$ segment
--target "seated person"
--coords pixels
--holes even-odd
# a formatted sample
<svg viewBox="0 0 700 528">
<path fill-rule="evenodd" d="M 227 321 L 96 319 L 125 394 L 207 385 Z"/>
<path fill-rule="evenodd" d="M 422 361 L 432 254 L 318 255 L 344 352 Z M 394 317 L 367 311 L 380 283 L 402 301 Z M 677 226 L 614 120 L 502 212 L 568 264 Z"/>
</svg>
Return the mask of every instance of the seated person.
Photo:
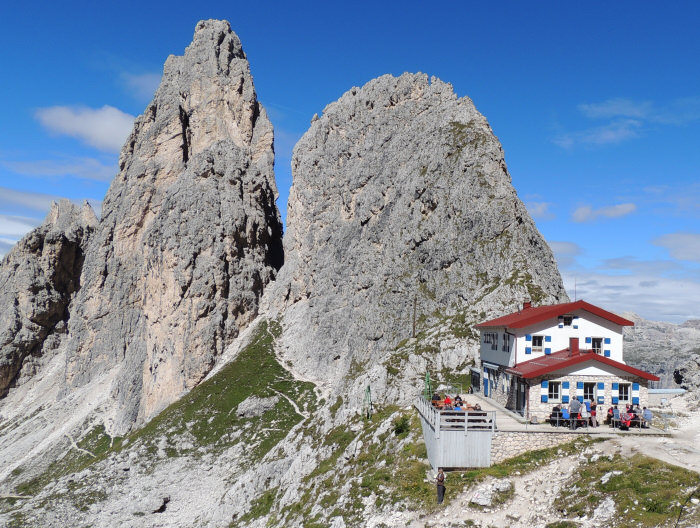
<svg viewBox="0 0 700 528">
<path fill-rule="evenodd" d="M 640 424 L 640 419 L 639 415 L 635 412 L 635 408 L 630 408 L 630 410 L 628 414 L 630 421 L 630 426 L 634 427 L 638 427 Z"/>
<path fill-rule="evenodd" d="M 460 405 L 464 402 L 463 401 L 460 394 L 457 394 L 454 401 L 455 403 Z"/>
<path fill-rule="evenodd" d="M 605 422 L 606 424 L 610 424 L 614 416 L 614 410 L 612 406 L 608 409 L 607 414 L 606 420 Z"/>
<path fill-rule="evenodd" d="M 650 426 L 653 416 L 651 411 L 645 407 L 644 406 L 642 413 L 642 418 L 644 421 L 642 422 L 642 426 L 650 427 Z"/>
<path fill-rule="evenodd" d="M 455 400 L 454 410 L 457 411 L 462 411 L 462 409 L 459 403 Z"/>
<path fill-rule="evenodd" d="M 568 409 L 564 408 L 562 408 L 561 411 L 561 419 L 566 421 L 570 420 L 570 414 Z"/>
<path fill-rule="evenodd" d="M 631 414 L 624 412 L 626 413 L 620 413 L 620 420 L 619 422 L 621 431 L 622 430 L 628 430 L 631 424 Z"/>
<path fill-rule="evenodd" d="M 441 399 L 438 393 L 435 391 L 432 396 L 431 401 L 433 405 L 433 406 L 437 407 L 439 401 L 440 403 Z"/>
<path fill-rule="evenodd" d="M 446 395 L 445 393 L 444 402 L 445 406 L 450 406 L 452 405 L 452 401 L 447 393 Z"/>
<path fill-rule="evenodd" d="M 558 404 L 553 407 L 552 412 L 550 415 L 550 421 L 551 425 L 556 425 L 561 419 L 561 406 Z"/>
</svg>

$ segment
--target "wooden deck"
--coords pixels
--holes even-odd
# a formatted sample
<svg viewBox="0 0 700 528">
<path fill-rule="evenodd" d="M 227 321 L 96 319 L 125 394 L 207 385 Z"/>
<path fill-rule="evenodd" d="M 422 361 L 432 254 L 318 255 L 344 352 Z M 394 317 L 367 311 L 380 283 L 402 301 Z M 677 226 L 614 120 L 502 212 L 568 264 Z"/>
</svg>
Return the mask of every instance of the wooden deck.
<svg viewBox="0 0 700 528">
<path fill-rule="evenodd" d="M 415 405 L 419 413 L 429 459 L 433 468 L 442 467 L 448 469 L 480 467 L 490 467 L 491 453 L 491 444 L 496 424 L 496 413 L 492 411 L 468 411 L 438 410 L 425 398 L 418 396 Z"/>
</svg>

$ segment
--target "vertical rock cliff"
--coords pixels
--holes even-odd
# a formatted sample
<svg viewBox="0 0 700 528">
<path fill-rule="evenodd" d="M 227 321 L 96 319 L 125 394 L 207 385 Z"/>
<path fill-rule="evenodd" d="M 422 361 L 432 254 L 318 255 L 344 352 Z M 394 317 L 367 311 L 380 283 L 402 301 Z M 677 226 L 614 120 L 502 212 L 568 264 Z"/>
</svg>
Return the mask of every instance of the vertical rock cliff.
<svg viewBox="0 0 700 528">
<path fill-rule="evenodd" d="M 286 351 L 302 374 L 313 379 L 336 381 L 378 364 L 415 332 L 443 325 L 451 336 L 469 337 L 469 325 L 489 314 L 515 309 L 525 298 L 541 304 L 568 300 L 552 254 L 512 187 L 500 143 L 468 97 L 457 98 L 450 85 L 422 74 L 405 74 L 397 78 L 387 74 L 347 93 L 336 102 L 328 105 L 295 147 L 292 164 L 293 182 L 289 200 L 285 246 L 285 265 L 276 284 L 273 304 L 284 313 Z"/>
<path fill-rule="evenodd" d="M 57 348 L 67 329 L 70 302 L 79 289 L 85 249 L 98 221 L 91 207 L 86 202 L 81 209 L 63 198 L 59 203 L 53 203 L 50 212 L 42 224 L 22 239 L 7 255 L 0 266 L 0 373 L 0 396 L 4 396 L 11 386 L 15 385 L 24 377 L 32 377 L 41 361 L 48 359 L 46 355 Z"/>
<path fill-rule="evenodd" d="M 198 23 L 193 41 L 182 57 L 170 56 L 165 64 L 162 82 L 151 104 L 139 118 L 119 157 L 120 170 L 106 195 L 100 228 L 89 246 L 82 279 L 84 286 L 75 304 L 66 372 L 67 388 L 88 384 L 95 376 L 117 366 L 120 370 L 111 388 L 119 407 L 114 422 L 115 431 L 126 431 L 136 422 L 143 422 L 201 380 L 213 366 L 217 355 L 258 314 L 258 297 L 283 263 L 281 224 L 275 202 L 277 194 L 274 178 L 273 128 L 257 98 L 247 60 L 239 40 L 226 21 L 207 21 Z"/>
</svg>

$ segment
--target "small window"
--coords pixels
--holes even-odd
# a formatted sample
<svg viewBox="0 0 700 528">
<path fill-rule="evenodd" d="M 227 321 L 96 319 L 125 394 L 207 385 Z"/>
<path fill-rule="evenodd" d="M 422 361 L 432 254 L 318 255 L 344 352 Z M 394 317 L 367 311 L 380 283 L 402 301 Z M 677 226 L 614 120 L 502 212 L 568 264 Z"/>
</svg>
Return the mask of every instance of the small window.
<svg viewBox="0 0 700 528">
<path fill-rule="evenodd" d="M 573 316 L 571 315 L 564 315 L 563 318 L 563 325 L 566 326 L 572 326 L 573 320 Z"/>
<path fill-rule="evenodd" d="M 591 347 L 594 352 L 598 354 L 601 354 L 603 349 L 603 338 L 597 337 L 593 337 L 592 340 L 592 345 Z"/>
<path fill-rule="evenodd" d="M 631 403 L 631 384 L 627 383 L 619 383 L 619 403 Z"/>
<path fill-rule="evenodd" d="M 584 399 L 587 399 L 593 402 L 596 401 L 596 382 L 584 382 L 583 390 L 584 394 Z"/>
<path fill-rule="evenodd" d="M 548 386 L 548 401 L 558 403 L 561 399 L 561 382 L 549 381 Z"/>
<path fill-rule="evenodd" d="M 535 352 L 541 352 L 543 351 L 543 347 L 544 337 L 535 335 L 533 336 L 532 337 L 532 351 Z"/>
<path fill-rule="evenodd" d="M 510 335 L 508 334 L 503 334 L 503 340 L 502 351 L 507 352 L 509 351 L 510 347 Z"/>
</svg>

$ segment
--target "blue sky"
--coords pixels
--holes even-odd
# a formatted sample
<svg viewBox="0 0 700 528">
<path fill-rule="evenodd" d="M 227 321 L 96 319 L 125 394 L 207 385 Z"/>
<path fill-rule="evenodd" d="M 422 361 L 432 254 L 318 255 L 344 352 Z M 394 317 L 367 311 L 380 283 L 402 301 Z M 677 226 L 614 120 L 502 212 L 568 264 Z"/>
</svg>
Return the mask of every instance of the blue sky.
<svg viewBox="0 0 700 528">
<path fill-rule="evenodd" d="M 569 294 L 615 311 L 631 310 L 649 319 L 679 322 L 700 317 L 700 43 L 700 4 L 689 2 L 457 2 L 290 2 L 71 2 L 36 1 L 23 6 L 16 2 L 4 7 L 0 35 L 0 98 L 5 102 L 0 125 L 0 254 L 45 217 L 53 198 L 89 199 L 98 211 L 110 180 L 116 174 L 118 153 L 134 119 L 151 99 L 168 54 L 182 55 L 200 18 L 229 19 L 248 56 L 258 95 L 270 115 L 276 134 L 276 174 L 283 217 L 291 179 L 290 160 L 293 146 L 309 126 L 310 118 L 350 89 L 385 73 L 424 72 L 452 83 L 458 96 L 469 96 L 486 117 L 503 145 L 514 186 L 554 251 Z"/>
</svg>

